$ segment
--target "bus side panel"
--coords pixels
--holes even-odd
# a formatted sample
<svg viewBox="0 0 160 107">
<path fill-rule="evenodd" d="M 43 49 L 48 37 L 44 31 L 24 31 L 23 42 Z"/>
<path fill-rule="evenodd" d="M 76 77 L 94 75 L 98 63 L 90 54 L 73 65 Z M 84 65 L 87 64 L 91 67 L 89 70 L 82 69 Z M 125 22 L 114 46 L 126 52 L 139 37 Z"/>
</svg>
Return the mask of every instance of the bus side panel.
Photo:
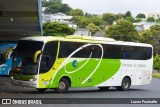
<svg viewBox="0 0 160 107">
<path fill-rule="evenodd" d="M 106 59 L 102 59 L 101 63 L 99 66 L 98 64 L 100 60 L 101 59 L 97 59 L 91 58 L 92 59 L 78 58 L 71 58 L 67 63 L 63 62 L 60 67 L 59 67 L 54 75 L 55 75 L 53 81 L 51 82 L 53 87 L 56 87 L 57 81 L 55 80 L 58 80 L 59 81 L 62 76 L 66 76 L 70 77 L 71 81 L 71 86 L 74 87 L 80 87 L 97 86 L 99 84 L 100 84 L 114 76 L 118 71 L 120 67 L 120 60 Z M 114 78 L 114 80 L 117 80 L 117 78 Z M 86 62 L 88 60 L 87 64 Z M 113 83 L 116 84 L 118 83 Z M 76 63 L 78 64 L 75 64 Z M 78 66 L 75 66 L 76 65 Z"/>
<path fill-rule="evenodd" d="M 152 59 L 148 60 L 133 60 L 129 61 L 125 60 L 120 60 L 122 61 L 121 70 L 120 68 L 121 72 L 121 81 L 122 81 L 124 77 L 129 76 L 131 79 L 131 85 L 143 85 L 148 84 L 150 83 L 152 78 L 151 79 L 152 71 L 152 61 L 151 61 Z"/>
</svg>

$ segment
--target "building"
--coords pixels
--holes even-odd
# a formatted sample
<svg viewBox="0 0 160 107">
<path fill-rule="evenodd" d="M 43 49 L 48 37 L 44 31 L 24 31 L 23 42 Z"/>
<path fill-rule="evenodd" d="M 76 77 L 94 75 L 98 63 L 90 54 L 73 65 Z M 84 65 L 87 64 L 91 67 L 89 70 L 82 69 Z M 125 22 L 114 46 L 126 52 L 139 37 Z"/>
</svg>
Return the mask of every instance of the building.
<svg viewBox="0 0 160 107">
<path fill-rule="evenodd" d="M 92 36 L 99 37 L 105 37 L 105 36 L 104 32 L 100 31 L 98 31 Z"/>
<path fill-rule="evenodd" d="M 140 22 L 138 23 L 133 23 L 134 26 L 135 24 L 135 29 L 139 32 L 141 32 L 145 30 L 150 29 L 150 27 L 156 24 L 157 23 L 152 22 L 154 23 L 146 22 Z"/>
<path fill-rule="evenodd" d="M 85 28 L 77 28 L 74 34 L 74 35 L 85 36 L 91 36 L 91 33 L 89 29 Z"/>
<path fill-rule="evenodd" d="M 139 32 L 143 32 L 144 30 L 144 24 L 142 23 L 133 23 L 134 26 L 135 24 L 135 29 Z"/>
<path fill-rule="evenodd" d="M 158 13 L 154 12 L 156 13 L 150 13 L 149 12 L 148 17 L 153 17 L 154 19 L 158 19 L 160 17 L 160 13 L 156 12 Z"/>
<path fill-rule="evenodd" d="M 71 20 L 73 16 L 67 16 L 66 14 L 59 12 L 60 13 L 50 14 L 43 14 L 43 23 L 50 22 L 52 22 L 57 21 L 57 22 L 66 24 L 70 27 L 74 28 L 75 30 L 77 27 L 78 26 L 74 24 Z"/>
</svg>

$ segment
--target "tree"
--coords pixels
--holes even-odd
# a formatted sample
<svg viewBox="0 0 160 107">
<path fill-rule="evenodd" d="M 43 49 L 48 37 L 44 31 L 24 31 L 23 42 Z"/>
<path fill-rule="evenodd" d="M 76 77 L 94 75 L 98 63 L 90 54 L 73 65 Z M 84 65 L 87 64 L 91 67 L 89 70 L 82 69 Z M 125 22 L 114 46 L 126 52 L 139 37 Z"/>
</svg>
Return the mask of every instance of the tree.
<svg viewBox="0 0 160 107">
<path fill-rule="evenodd" d="M 71 20 L 75 23 L 81 28 L 84 28 L 89 24 L 93 22 L 88 18 L 83 16 L 74 16 Z"/>
<path fill-rule="evenodd" d="M 140 13 L 135 17 L 138 18 L 146 18 L 145 14 Z"/>
<path fill-rule="evenodd" d="M 83 16 L 84 14 L 82 10 L 80 9 L 73 9 L 70 11 L 70 15 L 75 16 Z"/>
<path fill-rule="evenodd" d="M 93 16 L 89 19 L 93 22 L 91 23 L 94 23 L 94 25 L 99 26 L 103 24 L 103 19 L 101 17 L 97 16 Z"/>
<path fill-rule="evenodd" d="M 87 12 L 83 15 L 86 17 L 91 18 L 93 15 Z"/>
<path fill-rule="evenodd" d="M 104 13 L 102 17 L 104 22 L 109 25 L 112 25 L 114 21 L 116 18 L 116 16 L 114 14 L 110 13 L 105 13 L 105 15 Z"/>
<path fill-rule="evenodd" d="M 70 35 L 74 34 L 75 31 L 76 30 L 70 27 L 69 28 L 67 24 L 63 24 L 56 22 L 48 22 L 43 24 L 43 28 L 44 36 L 50 36 L 48 35 L 55 36 L 63 36 Z"/>
<path fill-rule="evenodd" d="M 141 31 L 139 38 L 139 42 L 151 44 L 153 44 L 154 40 L 153 42 L 153 35 L 151 31 L 150 30 L 146 30 L 142 32 Z"/>
<path fill-rule="evenodd" d="M 125 14 L 118 13 L 120 14 L 116 14 L 116 20 L 123 19 L 125 18 Z"/>
<path fill-rule="evenodd" d="M 79 24 L 77 25 L 82 28 L 87 28 L 85 27 L 91 23 L 93 22 L 89 19 L 85 17 L 82 17 Z"/>
<path fill-rule="evenodd" d="M 160 25 L 154 25 L 150 27 L 150 29 L 154 36 L 160 36 Z"/>
<path fill-rule="evenodd" d="M 95 23 L 91 23 L 87 26 L 85 27 L 88 28 L 90 31 L 92 35 L 94 35 L 96 31 L 100 30 L 101 29 L 97 26 L 93 24 Z"/>
<path fill-rule="evenodd" d="M 136 18 L 138 19 L 135 19 L 136 24 L 137 22 L 141 22 L 143 20 L 140 18 Z"/>
<path fill-rule="evenodd" d="M 155 19 L 152 17 L 148 17 L 147 20 L 147 22 L 155 22 Z"/>
<path fill-rule="evenodd" d="M 153 67 L 156 71 L 157 70 L 158 73 L 160 73 L 160 56 L 157 54 L 156 54 L 153 61 L 154 62 Z"/>
<path fill-rule="evenodd" d="M 137 40 L 138 36 L 138 33 L 135 29 L 135 27 L 132 22 L 131 22 L 127 20 L 119 20 L 116 25 L 114 25 L 107 28 L 105 32 L 107 36 L 113 38 L 117 40 L 128 41 L 137 41 L 138 39 Z"/>
<path fill-rule="evenodd" d="M 130 11 L 127 11 L 125 14 L 125 18 L 128 17 L 132 17 L 132 15 Z"/>
<path fill-rule="evenodd" d="M 127 17 L 124 19 L 131 21 L 133 24 L 135 22 L 135 18 L 133 17 Z"/>
<path fill-rule="evenodd" d="M 57 2 L 49 1 L 50 2 L 45 2 L 44 6 L 45 4 L 45 7 L 47 7 L 45 11 L 43 12 L 46 13 L 52 13 L 52 14 L 60 12 L 67 14 L 69 13 L 69 10 L 70 12 L 72 8 L 70 7 L 66 4 L 62 4 L 61 2 Z"/>
<path fill-rule="evenodd" d="M 154 25 L 150 27 L 150 30 L 153 36 L 153 44 L 152 44 L 154 48 L 154 53 L 156 53 L 160 54 L 160 25 Z"/>
<path fill-rule="evenodd" d="M 156 23 L 160 23 L 160 16 L 157 20 L 156 18 Z"/>
</svg>

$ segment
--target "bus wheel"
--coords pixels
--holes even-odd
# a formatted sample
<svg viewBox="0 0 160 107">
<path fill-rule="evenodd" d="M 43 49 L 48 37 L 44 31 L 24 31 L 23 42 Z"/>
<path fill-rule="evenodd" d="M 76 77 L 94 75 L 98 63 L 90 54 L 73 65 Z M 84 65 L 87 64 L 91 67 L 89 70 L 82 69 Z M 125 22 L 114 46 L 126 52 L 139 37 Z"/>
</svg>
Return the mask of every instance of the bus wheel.
<svg viewBox="0 0 160 107">
<path fill-rule="evenodd" d="M 44 88 L 36 88 L 36 90 L 38 90 L 40 92 L 44 92 L 48 89 Z"/>
<path fill-rule="evenodd" d="M 130 88 L 131 84 L 131 82 L 129 78 L 125 77 L 126 78 L 123 78 L 121 86 L 116 87 L 118 91 L 119 90 L 122 91 L 126 91 Z"/>
<path fill-rule="evenodd" d="M 68 80 L 64 78 L 63 78 L 59 81 L 58 88 L 57 88 L 54 90 L 58 93 L 66 93 L 68 90 L 70 85 L 69 84 Z"/>
<path fill-rule="evenodd" d="M 98 87 L 100 91 L 101 90 L 104 91 L 109 89 L 111 87 Z"/>
</svg>

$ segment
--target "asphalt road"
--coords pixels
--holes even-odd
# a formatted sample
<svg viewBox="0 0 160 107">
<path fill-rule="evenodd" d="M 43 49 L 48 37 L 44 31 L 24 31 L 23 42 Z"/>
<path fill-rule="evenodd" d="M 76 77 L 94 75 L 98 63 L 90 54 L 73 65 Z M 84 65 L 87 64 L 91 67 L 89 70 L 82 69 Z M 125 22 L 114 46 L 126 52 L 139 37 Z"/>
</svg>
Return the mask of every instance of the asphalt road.
<svg viewBox="0 0 160 107">
<path fill-rule="evenodd" d="M 9 78 L 5 77 L 0 77 L 0 98 L 160 98 L 160 79 L 153 78 L 152 83 L 148 85 L 140 86 L 131 86 L 131 89 L 128 91 L 118 91 L 114 88 L 111 88 L 107 91 L 102 91 L 97 88 L 76 88 L 70 89 L 68 93 L 64 94 L 58 94 L 53 90 L 47 90 L 47 91 L 43 93 L 39 93 L 37 90 L 30 88 L 19 87 L 13 86 L 10 83 L 10 82 Z M 128 107 L 129 105 L 125 104 L 126 105 L 120 105 L 115 104 L 117 105 L 111 105 L 109 106 L 115 107 L 119 106 L 120 107 Z M 75 106 L 77 107 L 82 105 L 75 104 L 70 104 L 72 105 L 65 105 L 65 107 L 71 107 Z M 99 107 L 106 107 L 105 105 L 101 104 L 100 103 Z M 159 105 L 154 104 L 152 107 L 158 107 Z M 143 107 L 150 106 L 152 105 L 141 105 Z M 56 106 L 60 107 L 63 105 L 61 105 L 59 104 L 54 106 L 58 107 Z M 88 106 L 96 107 L 95 106 L 97 105 L 92 105 L 92 104 Z M 47 105 L 47 107 L 54 107 L 51 105 Z M 8 107 L 8 105 L 3 105 L 4 107 Z M 133 107 L 136 105 L 130 105 L 131 107 Z M 87 107 L 87 105 L 83 105 L 85 107 L 85 106 Z M 23 106 L 26 107 L 27 107 L 27 105 Z M 40 107 L 42 106 L 37 106 Z M 12 107 L 14 107 L 13 105 Z M 34 107 L 36 107 L 35 105 Z"/>
</svg>

